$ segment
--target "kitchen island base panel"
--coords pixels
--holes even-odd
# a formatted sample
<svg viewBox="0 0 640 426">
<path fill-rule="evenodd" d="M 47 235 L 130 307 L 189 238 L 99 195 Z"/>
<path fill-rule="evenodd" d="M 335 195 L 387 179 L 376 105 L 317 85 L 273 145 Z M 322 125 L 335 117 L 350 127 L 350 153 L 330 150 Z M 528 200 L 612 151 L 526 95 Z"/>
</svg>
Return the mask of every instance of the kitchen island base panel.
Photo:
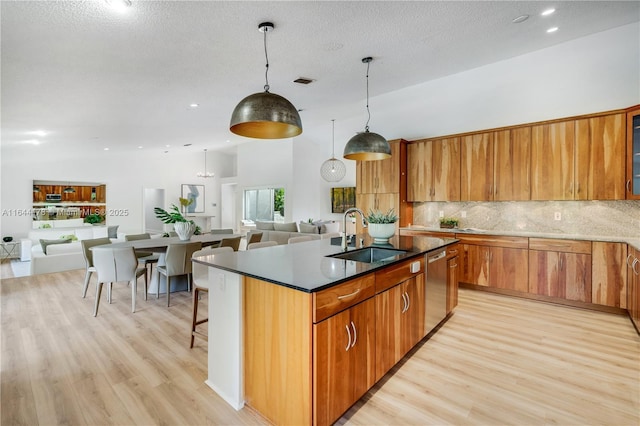
<svg viewBox="0 0 640 426">
<path fill-rule="evenodd" d="M 243 333 L 242 329 L 243 325 L 242 316 L 243 277 L 234 273 L 215 268 L 209 266 L 209 280 L 211 284 L 208 294 L 209 299 L 208 308 L 208 377 L 205 383 L 230 405 L 238 411 L 244 407 L 244 398 L 242 386 L 243 380 Z M 185 346 L 189 341 L 188 334 L 185 329 Z"/>
</svg>

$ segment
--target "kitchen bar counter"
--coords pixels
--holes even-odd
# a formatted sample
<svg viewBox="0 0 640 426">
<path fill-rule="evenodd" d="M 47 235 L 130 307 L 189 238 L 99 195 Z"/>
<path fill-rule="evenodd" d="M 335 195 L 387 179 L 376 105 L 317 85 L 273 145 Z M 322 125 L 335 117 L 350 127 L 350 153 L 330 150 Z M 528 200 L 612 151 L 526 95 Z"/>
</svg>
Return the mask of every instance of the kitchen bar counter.
<svg viewBox="0 0 640 426">
<path fill-rule="evenodd" d="M 367 235 L 359 235 L 354 239 L 359 242 L 362 237 L 365 248 L 369 246 L 407 250 L 406 254 L 400 255 L 392 260 L 372 263 L 365 263 L 328 257 L 343 252 L 339 239 L 329 239 L 309 241 L 302 244 L 281 245 L 253 250 L 217 254 L 213 256 L 206 256 L 194 259 L 196 262 L 237 274 L 254 278 L 306 292 L 315 292 L 354 278 L 371 273 L 376 270 L 402 260 L 420 256 L 430 251 L 455 243 L 457 240 L 449 238 L 439 238 L 415 236 L 395 236 L 390 239 L 388 244 L 374 244 L 372 239 Z M 354 247 L 348 247 L 349 252 L 357 249 Z"/>
</svg>

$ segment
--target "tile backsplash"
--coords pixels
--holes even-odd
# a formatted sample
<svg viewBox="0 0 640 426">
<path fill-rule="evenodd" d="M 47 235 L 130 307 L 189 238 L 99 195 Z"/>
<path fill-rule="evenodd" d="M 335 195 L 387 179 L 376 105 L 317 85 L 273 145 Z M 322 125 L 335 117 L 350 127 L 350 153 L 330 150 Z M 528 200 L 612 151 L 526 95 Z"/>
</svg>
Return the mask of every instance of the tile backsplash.
<svg viewBox="0 0 640 426">
<path fill-rule="evenodd" d="M 442 210 L 445 217 L 454 217 L 459 219 L 459 228 L 475 228 L 491 231 L 536 232 L 578 235 L 627 237 L 640 238 L 640 201 L 525 201 L 517 202 L 434 202 L 414 203 L 413 220 L 410 224 L 431 227 L 439 227 L 439 215 Z M 561 220 L 555 220 L 558 212 Z"/>
</svg>

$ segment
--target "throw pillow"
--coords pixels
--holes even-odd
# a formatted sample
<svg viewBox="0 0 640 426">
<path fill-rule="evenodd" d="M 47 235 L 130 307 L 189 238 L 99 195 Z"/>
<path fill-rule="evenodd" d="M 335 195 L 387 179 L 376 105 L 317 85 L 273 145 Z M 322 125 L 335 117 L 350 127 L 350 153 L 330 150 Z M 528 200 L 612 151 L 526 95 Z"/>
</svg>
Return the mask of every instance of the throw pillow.
<svg viewBox="0 0 640 426">
<path fill-rule="evenodd" d="M 300 233 L 305 233 L 318 234 L 319 230 L 317 226 L 311 224 L 299 222 Z"/>
<path fill-rule="evenodd" d="M 339 232 L 340 226 L 339 222 L 332 222 L 330 223 L 326 223 L 321 226 L 321 234 L 330 233 L 335 233 Z"/>
<path fill-rule="evenodd" d="M 296 223 L 295 222 L 291 222 L 289 223 L 275 223 L 273 224 L 274 228 L 274 230 L 279 231 L 294 232 L 298 232 L 298 228 Z"/>
<path fill-rule="evenodd" d="M 267 222 L 257 221 L 255 222 L 256 226 L 256 229 L 259 230 L 274 230 L 274 223 L 272 222 Z"/>
<path fill-rule="evenodd" d="M 47 254 L 47 246 L 49 245 L 60 244 L 71 243 L 71 239 L 60 239 L 52 240 L 40 239 L 40 244 L 45 255 Z"/>
<path fill-rule="evenodd" d="M 117 233 L 117 232 L 119 225 L 115 225 L 117 226 L 109 226 L 107 230 L 108 236 L 108 238 L 114 238 L 114 239 L 118 238 Z"/>
</svg>

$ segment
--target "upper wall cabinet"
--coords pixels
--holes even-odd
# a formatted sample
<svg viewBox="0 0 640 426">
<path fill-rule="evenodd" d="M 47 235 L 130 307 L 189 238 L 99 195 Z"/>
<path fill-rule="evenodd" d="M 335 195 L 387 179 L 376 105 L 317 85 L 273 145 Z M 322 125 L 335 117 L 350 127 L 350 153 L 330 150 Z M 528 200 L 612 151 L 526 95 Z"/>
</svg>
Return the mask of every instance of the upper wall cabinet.
<svg viewBox="0 0 640 426">
<path fill-rule="evenodd" d="M 460 138 L 455 137 L 444 139 L 418 141 L 408 145 L 407 165 L 407 193 L 408 201 L 416 202 L 427 201 L 460 201 Z"/>
<path fill-rule="evenodd" d="M 357 161 L 357 180 L 356 193 L 360 194 L 391 193 L 398 193 L 400 190 L 400 163 L 399 159 L 400 155 L 400 143 L 396 142 L 390 142 L 391 152 L 391 158 L 383 160 L 373 161 Z"/>
<path fill-rule="evenodd" d="M 626 133 L 627 145 L 627 163 L 626 190 L 626 199 L 640 199 L 640 104 L 630 109 L 627 113 L 626 119 L 627 123 Z"/>
<path fill-rule="evenodd" d="M 532 127 L 531 172 L 532 179 L 531 200 L 574 200 L 574 153 L 575 121 L 562 122 L 537 125 Z"/>
<path fill-rule="evenodd" d="M 492 132 L 479 133 L 461 137 L 461 201 L 495 201 L 530 200 L 530 175 L 531 127 L 522 127 Z"/>
</svg>

